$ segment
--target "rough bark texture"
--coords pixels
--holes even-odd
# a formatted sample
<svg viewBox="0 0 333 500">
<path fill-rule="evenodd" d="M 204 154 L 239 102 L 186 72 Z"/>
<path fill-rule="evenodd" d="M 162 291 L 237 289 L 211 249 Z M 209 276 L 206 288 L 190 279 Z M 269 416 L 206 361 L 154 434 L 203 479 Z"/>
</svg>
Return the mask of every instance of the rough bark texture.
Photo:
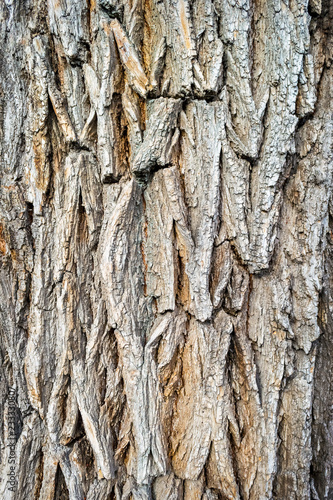
<svg viewBox="0 0 333 500">
<path fill-rule="evenodd" d="M 333 206 L 332 202 L 333 2 L 323 0 L 0 0 L 0 143 L 1 161 L 0 198 L 0 393 L 1 499 L 30 500 L 200 500 L 319 500 L 333 499 Z"/>
</svg>

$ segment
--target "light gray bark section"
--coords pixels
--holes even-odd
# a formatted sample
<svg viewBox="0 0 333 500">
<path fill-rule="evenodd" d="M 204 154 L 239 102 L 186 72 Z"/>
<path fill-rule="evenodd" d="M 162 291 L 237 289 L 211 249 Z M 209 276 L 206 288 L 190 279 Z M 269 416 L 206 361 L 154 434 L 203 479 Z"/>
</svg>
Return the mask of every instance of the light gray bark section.
<svg viewBox="0 0 333 500">
<path fill-rule="evenodd" d="M 6 500 L 105 500 L 224 499 L 329 500 L 332 496 L 332 289 L 332 59 L 333 7 L 328 0 L 257 1 L 209 0 L 26 0 L 0 2 L 0 156 L 0 496 Z M 9 475 L 12 458 L 18 488 L 11 492 Z"/>
</svg>

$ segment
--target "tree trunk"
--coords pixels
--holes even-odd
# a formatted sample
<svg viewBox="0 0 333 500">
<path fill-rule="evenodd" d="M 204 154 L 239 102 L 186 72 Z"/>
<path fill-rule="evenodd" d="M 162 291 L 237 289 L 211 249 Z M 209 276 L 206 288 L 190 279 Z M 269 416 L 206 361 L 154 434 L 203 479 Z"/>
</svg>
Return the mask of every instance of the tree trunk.
<svg viewBox="0 0 333 500">
<path fill-rule="evenodd" d="M 7 500 L 140 500 L 265 500 L 333 499 L 333 206 L 332 202 L 333 2 L 325 0 L 0 0 L 1 23 L 0 100 L 1 185 L 0 190 L 0 386 L 1 498 Z"/>
</svg>

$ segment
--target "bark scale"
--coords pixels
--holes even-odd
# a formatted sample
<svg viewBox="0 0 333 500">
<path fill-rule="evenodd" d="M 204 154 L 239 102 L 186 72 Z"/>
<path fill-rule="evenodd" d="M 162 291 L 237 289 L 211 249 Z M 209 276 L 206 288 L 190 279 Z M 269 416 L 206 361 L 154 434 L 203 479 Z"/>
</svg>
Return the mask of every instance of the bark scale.
<svg viewBox="0 0 333 500">
<path fill-rule="evenodd" d="M 333 4 L 328 0 L 1 0 L 0 121 L 1 174 L 0 185 L 0 415 L 0 497 L 5 499 L 230 500 L 321 500 L 333 498 L 333 391 L 332 220 Z"/>
</svg>

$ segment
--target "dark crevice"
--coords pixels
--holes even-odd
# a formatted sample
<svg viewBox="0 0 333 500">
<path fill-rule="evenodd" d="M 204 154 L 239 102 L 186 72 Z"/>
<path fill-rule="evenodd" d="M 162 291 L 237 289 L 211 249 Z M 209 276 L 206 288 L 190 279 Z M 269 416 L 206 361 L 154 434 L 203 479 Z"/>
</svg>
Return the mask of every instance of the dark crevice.
<svg viewBox="0 0 333 500">
<path fill-rule="evenodd" d="M 72 447 L 76 442 L 77 442 L 81 440 L 86 434 L 85 429 L 83 423 L 81 412 L 78 409 L 78 415 L 76 427 L 74 436 L 70 443 Z"/>
<path fill-rule="evenodd" d="M 304 115 L 303 117 L 299 118 L 296 126 L 295 133 L 295 135 L 298 131 L 300 129 L 310 120 L 313 118 L 315 111 L 315 110 Z"/>
<path fill-rule="evenodd" d="M 44 474 L 44 455 L 42 450 L 41 449 L 38 453 L 37 466 L 35 472 L 35 481 L 34 496 L 34 500 L 36 499 L 36 500 L 40 499 L 40 494 L 42 486 Z"/>
<path fill-rule="evenodd" d="M 118 19 L 120 23 L 123 23 L 123 18 L 124 6 L 122 5 L 116 5 L 116 2 L 115 2 L 108 0 L 98 0 L 98 4 L 101 10 L 106 14 L 112 19 Z"/>
<path fill-rule="evenodd" d="M 113 184 L 118 183 L 120 179 L 112 174 L 105 174 L 102 180 L 103 185 L 104 184 Z"/>
<path fill-rule="evenodd" d="M 55 483 L 55 488 L 54 499 L 52 500 L 70 500 L 69 493 L 66 483 L 65 479 L 60 466 L 58 465 L 56 474 Z"/>
</svg>

